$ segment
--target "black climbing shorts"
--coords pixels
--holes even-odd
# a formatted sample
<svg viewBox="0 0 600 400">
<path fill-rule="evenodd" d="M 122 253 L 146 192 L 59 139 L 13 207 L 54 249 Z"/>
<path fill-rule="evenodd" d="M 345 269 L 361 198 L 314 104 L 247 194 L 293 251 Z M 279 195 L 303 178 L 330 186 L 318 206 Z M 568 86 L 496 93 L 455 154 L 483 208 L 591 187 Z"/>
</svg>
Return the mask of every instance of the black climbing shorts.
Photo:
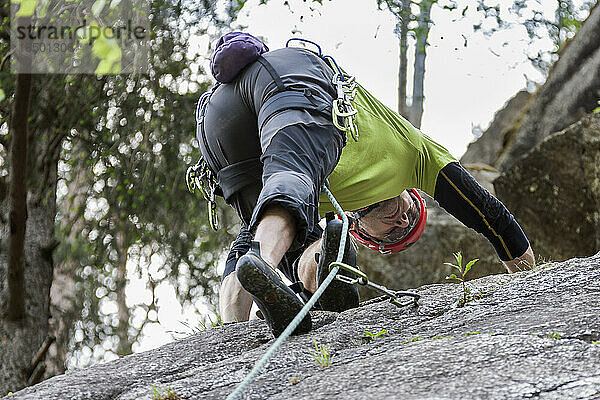
<svg viewBox="0 0 600 400">
<path fill-rule="evenodd" d="M 238 213 L 242 221 L 243 227 L 236 241 L 232 244 L 223 278 L 235 269 L 235 261 L 249 249 L 251 233 L 256 227 L 267 207 L 274 205 L 282 206 L 291 213 L 296 222 L 296 239 L 279 267 L 293 283 L 298 280 L 295 264 L 303 249 L 320 237 L 322 232 L 319 226 L 318 201 L 321 186 L 325 179 L 333 170 L 339 160 L 346 138 L 332 125 L 323 125 L 311 123 L 286 126 L 274 135 L 264 154 L 249 154 L 249 159 L 244 161 L 234 160 L 217 174 L 226 200 Z M 219 141 L 223 154 L 233 154 L 229 147 L 244 146 L 244 141 L 236 140 L 233 131 L 231 140 L 221 137 Z"/>
</svg>

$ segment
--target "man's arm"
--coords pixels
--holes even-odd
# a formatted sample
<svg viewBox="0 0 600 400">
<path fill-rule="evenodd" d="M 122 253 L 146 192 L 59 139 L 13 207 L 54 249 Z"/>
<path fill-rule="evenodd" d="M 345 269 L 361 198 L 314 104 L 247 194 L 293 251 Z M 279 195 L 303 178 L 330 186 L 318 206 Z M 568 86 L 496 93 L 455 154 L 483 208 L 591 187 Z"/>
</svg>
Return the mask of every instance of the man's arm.
<svg viewBox="0 0 600 400">
<path fill-rule="evenodd" d="M 494 247 L 503 264 L 510 273 L 533 268 L 535 260 L 531 247 L 524 233 L 512 214 L 508 210 L 505 205 L 487 191 L 458 163 L 454 162 L 447 165 L 440 171 L 437 179 L 434 198 L 441 206 L 468 227 L 484 235 Z"/>
</svg>

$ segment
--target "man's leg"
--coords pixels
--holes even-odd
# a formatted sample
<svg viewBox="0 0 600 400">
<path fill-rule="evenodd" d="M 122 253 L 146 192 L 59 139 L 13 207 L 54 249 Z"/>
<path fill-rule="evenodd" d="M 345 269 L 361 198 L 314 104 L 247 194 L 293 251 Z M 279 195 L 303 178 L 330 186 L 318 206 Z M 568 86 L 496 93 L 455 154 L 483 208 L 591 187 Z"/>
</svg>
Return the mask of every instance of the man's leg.
<svg viewBox="0 0 600 400">
<path fill-rule="evenodd" d="M 241 285 L 235 273 L 230 273 L 222 281 L 219 294 L 219 310 L 221 320 L 226 323 L 231 322 L 239 322 L 248 320 L 252 304 L 252 299 L 249 293 Z"/>
<path fill-rule="evenodd" d="M 338 161 L 344 139 L 333 126 L 324 126 L 312 123 L 286 126 L 276 133 L 261 158 L 263 165 L 262 188 L 249 225 L 256 228 L 252 249 L 237 262 L 237 275 L 242 286 L 249 292 L 261 311 L 274 335 L 278 336 L 301 309 L 303 305 L 294 292 L 286 286 L 274 268 L 279 265 L 286 252 L 294 252 L 304 247 L 318 220 L 318 200 L 321 184 L 333 169 Z M 294 333 L 304 333 L 311 329 L 310 315 L 307 315 Z"/>
<path fill-rule="evenodd" d="M 283 208 L 275 205 L 266 210 L 257 228 L 254 240 L 260 243 L 260 252 L 263 259 L 273 266 L 277 266 L 294 239 L 295 233 L 295 222 L 290 214 Z M 243 287 L 232 267 L 221 283 L 219 298 L 219 308 L 223 322 L 234 322 L 247 321 L 252 305 L 252 297 Z M 236 254 L 233 259 L 227 261 L 236 263 L 238 258 L 247 252 L 249 245 L 242 249 L 243 254 Z"/>
<path fill-rule="evenodd" d="M 317 281 L 317 267 L 316 256 L 320 251 L 322 242 L 322 238 L 311 244 L 302 254 L 298 263 L 298 275 L 300 280 L 303 284 L 304 288 L 313 293 L 318 289 Z"/>
<path fill-rule="evenodd" d="M 294 219 L 290 213 L 284 207 L 277 205 L 273 205 L 266 209 L 257 227 L 253 241 L 260 242 L 260 249 L 262 258 L 273 266 L 278 266 L 281 260 L 291 245 L 295 237 L 296 224 Z"/>
</svg>

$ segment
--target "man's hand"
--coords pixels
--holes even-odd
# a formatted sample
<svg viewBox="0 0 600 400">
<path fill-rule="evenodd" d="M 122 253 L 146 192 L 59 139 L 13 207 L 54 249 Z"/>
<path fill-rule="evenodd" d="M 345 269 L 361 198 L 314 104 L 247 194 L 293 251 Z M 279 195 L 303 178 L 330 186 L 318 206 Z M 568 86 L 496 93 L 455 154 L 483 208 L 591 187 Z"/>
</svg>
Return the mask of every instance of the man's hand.
<svg viewBox="0 0 600 400">
<path fill-rule="evenodd" d="M 531 270 L 535 265 L 535 260 L 533 252 L 530 245 L 524 254 L 512 260 L 508 261 L 502 261 L 502 262 L 509 273 L 513 273 L 526 270 Z"/>
</svg>

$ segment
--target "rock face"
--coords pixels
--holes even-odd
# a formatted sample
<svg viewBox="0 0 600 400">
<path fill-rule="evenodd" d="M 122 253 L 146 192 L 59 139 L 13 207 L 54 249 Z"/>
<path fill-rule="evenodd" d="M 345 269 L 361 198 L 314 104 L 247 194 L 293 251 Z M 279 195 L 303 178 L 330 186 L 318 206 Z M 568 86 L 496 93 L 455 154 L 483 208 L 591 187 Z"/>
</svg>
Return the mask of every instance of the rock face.
<svg viewBox="0 0 600 400">
<path fill-rule="evenodd" d="M 588 256 L 600 250 L 600 114 L 591 114 L 569 128 L 548 137 L 538 146 L 518 161 L 499 178 L 494 183 L 498 196 L 509 208 L 520 222 L 530 239 L 534 250 L 543 256 L 556 260 L 563 260 L 577 255 Z"/>
<path fill-rule="evenodd" d="M 527 111 L 519 128 L 505 137 L 505 149 L 494 166 L 503 171 L 508 168 L 517 160 L 546 137 L 567 127 L 597 107 L 600 96 L 600 6 L 596 5 L 578 33 L 561 52 L 559 60 L 554 64 L 543 87 L 539 90 Z"/>
<path fill-rule="evenodd" d="M 504 137 L 509 130 L 519 122 L 523 115 L 533 96 L 526 91 L 521 91 L 508 101 L 502 109 L 495 114 L 494 119 L 486 131 L 479 139 L 474 142 L 470 143 L 465 153 L 460 160 L 462 164 L 479 163 L 484 163 L 490 165 L 495 165 L 504 145 Z"/>
<path fill-rule="evenodd" d="M 416 291 L 422 296 L 417 306 L 397 308 L 386 301 L 376 302 L 342 313 L 314 313 L 315 328 L 311 333 L 288 339 L 241 397 L 248 399 L 365 399 L 369 398 L 444 399 L 472 398 L 485 399 L 592 399 L 600 396 L 600 252 L 592 257 L 545 265 L 533 271 L 491 276 L 468 282 L 471 291 L 478 299 L 457 308 L 456 300 L 463 295 L 460 284 L 440 284 L 421 287 Z M 154 399 L 154 387 L 165 393 L 168 389 L 182 399 L 222 399 L 232 392 L 274 341 L 263 322 L 255 321 L 214 328 L 156 349 L 50 379 L 6 398 L 17 400 L 85 399 L 104 400 Z M 315 343 L 327 347 L 333 358 L 330 367 L 320 367 L 311 355 Z"/>
</svg>

